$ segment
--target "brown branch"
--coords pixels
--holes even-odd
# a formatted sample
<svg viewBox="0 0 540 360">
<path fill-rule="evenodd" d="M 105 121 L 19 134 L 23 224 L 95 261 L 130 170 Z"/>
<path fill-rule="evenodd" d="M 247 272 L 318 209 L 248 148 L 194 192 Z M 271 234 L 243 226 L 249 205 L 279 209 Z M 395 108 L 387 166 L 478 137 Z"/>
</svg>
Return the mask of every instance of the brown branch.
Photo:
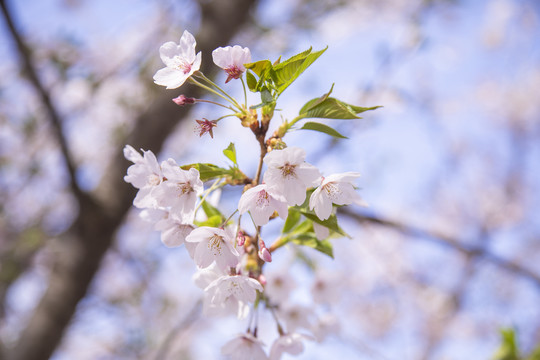
<svg viewBox="0 0 540 360">
<path fill-rule="evenodd" d="M 118 148 L 117 156 L 113 160 L 97 191 L 93 196 L 85 193 L 79 193 L 79 212 L 75 221 L 67 233 L 62 236 L 54 252 L 56 256 L 48 281 L 48 287 L 21 334 L 15 346 L 8 350 L 7 358 L 14 360 L 38 360 L 50 358 L 59 344 L 80 300 L 85 296 L 89 286 L 99 268 L 102 259 L 113 242 L 116 231 L 121 224 L 132 203 L 135 191 L 122 180 L 129 163 L 122 157 L 122 143 Z M 200 50 L 207 54 L 217 47 L 226 45 L 245 22 L 256 0 L 242 0 L 226 1 L 214 0 L 201 3 L 201 30 L 196 36 Z M 155 100 L 151 101 L 147 110 L 136 119 L 136 128 L 126 141 L 136 147 L 142 147 L 158 152 L 169 135 L 182 118 L 187 114 L 187 110 L 178 108 L 171 100 L 171 92 L 162 89 Z M 211 57 L 205 56 L 206 64 L 211 63 Z M 181 90 L 188 91 L 194 90 L 186 86 Z"/>
<path fill-rule="evenodd" d="M 373 224 L 389 228 L 406 235 L 416 238 L 428 240 L 450 248 L 473 258 L 477 257 L 482 258 L 490 262 L 507 271 L 522 277 L 532 282 L 540 291 L 540 275 L 537 274 L 519 264 L 507 259 L 502 258 L 490 252 L 485 247 L 477 247 L 466 245 L 458 239 L 447 235 L 423 229 L 408 225 L 376 215 L 360 212 L 355 212 L 348 208 L 340 208 L 340 213 L 360 222 L 363 223 Z"/>
<path fill-rule="evenodd" d="M 63 132 L 62 126 L 63 122 L 50 97 L 48 90 L 46 90 L 39 77 L 32 59 L 31 53 L 29 49 L 18 32 L 12 18 L 11 14 L 7 8 L 4 0 L 0 0 L 0 5 L 9 33 L 16 45 L 17 49 L 24 73 L 36 91 L 45 108 L 57 141 L 59 145 L 65 164 L 67 170 L 72 191 L 77 198 L 82 192 L 78 185 L 76 178 L 76 167 Z"/>
</svg>

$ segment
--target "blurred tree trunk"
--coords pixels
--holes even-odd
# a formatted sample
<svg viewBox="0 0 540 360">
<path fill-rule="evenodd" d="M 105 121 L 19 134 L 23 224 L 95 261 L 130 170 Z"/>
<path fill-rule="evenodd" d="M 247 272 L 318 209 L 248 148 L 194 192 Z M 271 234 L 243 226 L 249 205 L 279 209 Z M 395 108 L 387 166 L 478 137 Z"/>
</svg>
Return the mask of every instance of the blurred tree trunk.
<svg viewBox="0 0 540 360">
<path fill-rule="evenodd" d="M 105 254 L 112 244 L 117 230 L 131 206 L 135 191 L 130 185 L 123 182 L 123 177 L 129 164 L 123 157 L 122 150 L 124 144 L 118 144 L 117 156 L 112 161 L 97 191 L 93 195 L 78 190 L 78 185 L 72 186 L 74 196 L 79 206 L 78 216 L 68 231 L 60 237 L 54 250 L 55 256 L 46 290 L 14 347 L 6 350 L 5 357 L 14 360 L 48 359 L 59 345 L 80 300 L 84 298 Z M 226 45 L 248 20 L 256 0 L 237 0 L 225 1 L 200 1 L 201 17 L 201 27 L 196 37 L 199 50 L 208 55 L 216 47 Z M 146 111 L 138 117 L 133 131 L 125 141 L 137 148 L 150 149 L 158 154 L 167 137 L 187 114 L 189 110 L 180 108 L 171 101 L 174 93 L 161 89 Z M 17 32 L 16 26 L 11 26 L 12 36 L 17 45 L 21 58 L 21 63 L 32 69 L 32 61 Z M 191 96 L 197 96 L 198 89 L 184 85 L 183 90 Z M 10 23 L 10 15 L 3 0 L 0 1 L 6 17 Z M 39 93 L 39 78 L 30 80 Z M 207 55 L 203 60 L 203 70 L 212 59 Z M 54 118 L 54 103 L 49 107 L 49 117 Z M 65 160 L 69 167 L 69 153 L 64 153 Z"/>
</svg>

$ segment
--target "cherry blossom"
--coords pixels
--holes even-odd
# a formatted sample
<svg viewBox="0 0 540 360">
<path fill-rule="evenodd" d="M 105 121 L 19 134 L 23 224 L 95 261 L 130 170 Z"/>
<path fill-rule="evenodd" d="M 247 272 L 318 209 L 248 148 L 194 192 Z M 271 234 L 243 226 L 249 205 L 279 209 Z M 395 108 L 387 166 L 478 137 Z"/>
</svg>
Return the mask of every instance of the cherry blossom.
<svg viewBox="0 0 540 360">
<path fill-rule="evenodd" d="M 219 304 L 229 299 L 234 299 L 237 301 L 244 303 L 251 303 L 255 301 L 257 295 L 257 291 L 263 292 L 261 284 L 256 280 L 244 275 L 231 275 L 220 277 L 212 282 L 204 291 L 212 295 L 212 303 Z"/>
<path fill-rule="evenodd" d="M 316 236 L 318 240 L 323 240 L 328 238 L 330 234 L 330 229 L 318 223 L 314 222 L 313 223 L 313 228 Z"/>
<path fill-rule="evenodd" d="M 301 354 L 304 350 L 303 340 L 315 340 L 310 336 L 297 333 L 291 333 L 282 335 L 277 339 L 276 339 L 271 348 L 270 353 L 269 360 L 280 360 L 283 353 L 288 353 L 292 355 L 297 355 Z"/>
<path fill-rule="evenodd" d="M 166 67 L 161 69 L 156 72 L 153 78 L 156 84 L 164 86 L 168 89 L 172 89 L 180 87 L 194 72 L 199 70 L 201 63 L 201 52 L 195 53 L 196 41 L 192 34 L 185 30 L 181 38 L 179 44 L 172 42 L 167 42 L 161 46 L 159 50 L 161 58 Z"/>
<path fill-rule="evenodd" d="M 142 150 L 144 156 L 140 155 L 132 146 L 126 145 L 124 148 L 124 155 L 126 159 L 135 163 L 129 167 L 123 181 L 130 183 L 139 190 L 133 202 L 136 207 L 141 208 L 150 208 L 158 206 L 155 200 L 152 196 L 152 193 L 156 187 L 162 183 L 163 179 L 163 172 L 155 156 L 152 151 L 146 151 Z"/>
<path fill-rule="evenodd" d="M 195 120 L 197 123 L 197 127 L 196 125 L 195 129 L 198 133 L 199 131 L 199 135 L 201 138 L 204 134 L 209 133 L 210 137 L 213 138 L 213 128 L 218 126 L 217 125 L 217 120 L 210 120 L 203 118 L 203 120 Z"/>
<path fill-rule="evenodd" d="M 163 207 L 171 207 L 171 212 L 179 212 L 188 215 L 194 210 L 198 195 L 202 194 L 203 190 L 203 184 L 200 178 L 198 170 L 192 167 L 188 170 L 184 170 L 179 167 L 173 159 L 169 159 L 161 164 L 163 174 L 168 180 L 163 182 L 151 193 L 156 199 L 159 205 Z"/>
<path fill-rule="evenodd" d="M 348 205 L 354 203 L 365 206 L 366 204 L 356 192 L 352 183 L 352 182 L 361 175 L 355 172 L 348 172 L 344 173 L 334 174 L 327 177 L 322 177 L 320 185 L 312 194 L 310 198 L 309 205 L 310 209 L 315 211 L 316 214 L 319 219 L 324 220 L 328 219 L 332 212 L 332 204 L 341 205 Z"/>
<path fill-rule="evenodd" d="M 282 150 L 273 150 L 264 157 L 264 163 L 269 167 L 264 175 L 264 181 L 267 185 L 268 192 L 275 196 L 283 196 L 289 205 L 300 205 L 304 202 L 307 188 L 316 185 L 316 181 L 320 176 L 318 169 L 314 166 L 304 161 L 306 155 L 303 149 L 296 147 L 289 147 Z"/>
<path fill-rule="evenodd" d="M 323 304 L 331 304 L 336 302 L 340 299 L 343 279 L 346 278 L 340 272 L 332 271 L 326 271 L 320 270 L 315 273 L 315 278 L 311 290 L 312 295 L 315 302 Z"/>
<path fill-rule="evenodd" d="M 222 316 L 236 314 L 238 319 L 244 319 L 249 313 L 249 308 L 248 304 L 237 300 L 235 297 L 228 297 L 223 301 L 215 301 L 214 293 L 215 286 L 209 291 L 206 290 L 209 286 L 221 277 L 229 276 L 225 270 L 218 267 L 214 261 L 208 268 L 199 269 L 193 277 L 194 283 L 200 288 L 204 290 L 203 305 L 203 314 L 206 316 Z M 186 244 L 190 244 L 187 241 Z"/>
<path fill-rule="evenodd" d="M 260 340 L 256 338 L 252 335 L 248 333 L 244 333 L 231 340 L 222 347 L 221 352 L 223 355 L 227 356 L 232 360 L 266 360 L 269 358 L 266 354 L 263 349 L 264 344 Z"/>
<path fill-rule="evenodd" d="M 340 325 L 336 316 L 330 313 L 326 313 L 319 317 L 316 322 L 312 329 L 314 335 L 317 342 L 321 342 L 325 340 L 329 335 L 336 334 L 340 333 Z"/>
<path fill-rule="evenodd" d="M 274 303 L 285 300 L 289 297 L 290 293 L 297 287 L 297 285 L 292 276 L 288 272 L 282 273 L 277 273 L 277 272 L 267 276 L 267 282 L 265 286 L 265 295 Z"/>
<path fill-rule="evenodd" d="M 179 213 L 170 213 L 167 217 L 159 221 L 155 225 L 155 229 L 161 232 L 161 240 L 166 247 L 177 247 L 183 245 L 187 235 L 189 235 L 194 228 L 193 221 L 194 213 L 187 214 Z"/>
<path fill-rule="evenodd" d="M 271 215 L 276 211 L 282 219 L 287 219 L 288 209 L 287 204 L 282 196 L 274 196 L 268 193 L 266 184 L 262 184 L 251 188 L 243 193 L 239 201 L 238 208 L 240 214 L 244 214 L 245 212 L 249 211 L 256 226 L 261 226 L 267 224 Z"/>
<path fill-rule="evenodd" d="M 212 52 L 213 60 L 216 65 L 225 70 L 228 75 L 226 82 L 227 84 L 232 79 L 239 79 L 246 70 L 244 64 L 251 62 L 251 54 L 249 48 L 242 48 L 241 46 L 235 45 L 236 46 L 219 47 Z"/>
<path fill-rule="evenodd" d="M 229 267 L 234 267 L 238 264 L 239 258 L 239 253 L 234 247 L 234 235 L 223 229 L 204 226 L 194 230 L 186 237 L 185 241 L 188 242 L 198 243 L 195 249 L 194 258 L 197 265 L 201 268 L 205 268 L 211 265 L 214 260 L 220 269 L 226 269 Z"/>
<path fill-rule="evenodd" d="M 310 308 L 306 306 L 295 304 L 290 304 L 286 303 L 281 305 L 278 311 L 281 317 L 284 321 L 286 325 L 287 330 L 292 332 L 297 330 L 299 328 L 307 329 L 308 330 L 312 328 L 312 324 L 315 317 L 314 311 Z"/>
</svg>

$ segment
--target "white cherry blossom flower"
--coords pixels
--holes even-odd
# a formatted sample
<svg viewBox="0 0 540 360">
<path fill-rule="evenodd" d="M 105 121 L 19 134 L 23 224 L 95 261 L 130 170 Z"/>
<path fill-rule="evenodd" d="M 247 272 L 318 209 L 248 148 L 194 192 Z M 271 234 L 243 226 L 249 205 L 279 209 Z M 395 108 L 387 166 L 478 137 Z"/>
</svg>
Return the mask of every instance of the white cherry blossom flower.
<svg viewBox="0 0 540 360">
<path fill-rule="evenodd" d="M 260 340 L 256 338 L 252 335 L 248 333 L 244 333 L 239 335 L 235 338 L 231 340 L 222 347 L 221 351 L 222 355 L 228 356 L 229 359 L 234 360 L 265 360 L 269 359 L 263 349 L 264 344 Z"/>
<path fill-rule="evenodd" d="M 194 259 L 199 268 L 205 268 L 209 266 L 215 261 L 218 267 L 225 270 L 229 267 L 234 267 L 238 264 L 239 258 L 239 253 L 234 247 L 234 235 L 224 229 L 203 226 L 194 230 L 186 237 L 185 242 L 197 243 L 194 254 Z"/>
<path fill-rule="evenodd" d="M 241 46 L 235 45 L 236 46 L 219 47 L 212 52 L 213 60 L 216 65 L 225 70 L 228 75 L 226 83 L 233 79 L 239 79 L 246 70 L 244 64 L 251 62 L 251 54 L 249 48 L 242 48 Z"/>
<path fill-rule="evenodd" d="M 361 175 L 355 172 L 348 172 L 344 173 L 334 174 L 327 177 L 322 177 L 320 185 L 312 194 L 310 198 L 309 205 L 310 209 L 315 211 L 316 214 L 319 219 L 324 220 L 328 219 L 332 212 L 332 204 L 341 205 L 348 205 L 354 203 L 364 206 L 367 205 L 356 192 L 352 183 L 352 182 Z"/>
<path fill-rule="evenodd" d="M 340 331 L 340 325 L 338 320 L 336 316 L 330 313 L 326 313 L 321 316 L 317 319 L 316 323 L 312 329 L 314 335 L 317 342 L 321 342 L 325 340 L 329 335 L 337 335 Z"/>
<path fill-rule="evenodd" d="M 255 302 L 257 291 L 262 292 L 263 290 L 262 285 L 256 280 L 245 275 L 230 275 L 228 276 L 222 276 L 211 283 L 205 290 L 213 293 L 213 297 L 215 301 L 220 302 L 231 296 L 242 302 Z"/>
<path fill-rule="evenodd" d="M 271 348 L 270 353 L 269 360 L 280 360 L 283 353 L 288 353 L 292 355 L 300 355 L 304 350 L 303 340 L 314 340 L 314 338 L 310 336 L 297 333 L 291 333 L 282 335 L 277 339 L 276 339 Z"/>
<path fill-rule="evenodd" d="M 243 214 L 249 210 L 254 222 L 257 226 L 261 226 L 267 224 L 271 215 L 276 211 L 282 219 L 286 219 L 288 214 L 288 206 L 283 197 L 279 196 L 273 196 L 268 193 L 266 184 L 261 184 L 249 189 L 243 193 L 239 201 L 238 208 L 240 214 Z"/>
<path fill-rule="evenodd" d="M 201 52 L 195 53 L 196 41 L 192 34 L 185 30 L 181 38 L 179 44 L 172 42 L 167 42 L 161 46 L 159 50 L 161 58 L 166 67 L 161 69 L 156 72 L 153 78 L 156 84 L 164 86 L 168 89 L 172 89 L 180 87 L 194 72 L 199 70 L 201 63 Z"/>
<path fill-rule="evenodd" d="M 293 277 L 289 273 L 275 272 L 267 276 L 267 281 L 265 287 L 265 294 L 269 297 L 272 302 L 281 302 L 289 298 L 290 293 L 297 287 L 297 285 Z"/>
<path fill-rule="evenodd" d="M 318 169 L 314 166 L 304 161 L 306 155 L 303 149 L 296 147 L 289 147 L 282 150 L 274 150 L 265 156 L 264 161 L 268 168 L 264 175 L 264 181 L 267 185 L 268 192 L 275 196 L 283 196 L 289 205 L 300 205 L 304 202 L 307 188 L 316 185 L 316 181 L 320 176 Z"/>
<path fill-rule="evenodd" d="M 292 332 L 296 331 L 299 328 L 307 329 L 307 330 L 311 329 L 315 316 L 313 309 L 302 305 L 285 303 L 280 307 L 278 311 L 281 317 L 285 322 L 287 331 Z"/>
<path fill-rule="evenodd" d="M 326 271 L 320 270 L 315 273 L 315 277 L 314 282 L 311 288 L 311 291 L 314 301 L 321 304 L 332 304 L 337 302 L 341 298 L 341 294 L 343 279 L 346 277 L 338 271 Z"/>
<path fill-rule="evenodd" d="M 183 245 L 186 237 L 190 234 L 193 229 L 195 228 L 193 224 L 194 213 L 187 214 L 170 212 L 167 217 L 159 221 L 155 225 L 155 229 L 161 232 L 161 240 L 166 247 L 177 247 Z"/>
<path fill-rule="evenodd" d="M 173 159 L 169 159 L 161 164 L 164 176 L 167 180 L 161 183 L 152 193 L 161 207 L 171 207 L 171 212 L 175 212 L 188 215 L 194 210 L 198 195 L 202 194 L 203 190 L 203 184 L 200 178 L 198 170 L 194 168 L 187 170 L 183 170 Z"/>
<path fill-rule="evenodd" d="M 133 202 L 136 207 L 141 208 L 153 208 L 157 207 L 156 201 L 152 194 L 156 187 L 162 183 L 163 179 L 163 172 L 155 156 L 152 151 L 142 151 L 144 155 L 140 155 L 132 146 L 126 145 L 124 148 L 124 155 L 126 159 L 135 163 L 129 167 L 123 181 L 130 183 L 139 190 Z"/>
<path fill-rule="evenodd" d="M 328 238 L 330 234 L 330 229 L 318 223 L 314 222 L 313 223 L 313 228 L 316 236 L 318 240 L 324 240 Z"/>
</svg>

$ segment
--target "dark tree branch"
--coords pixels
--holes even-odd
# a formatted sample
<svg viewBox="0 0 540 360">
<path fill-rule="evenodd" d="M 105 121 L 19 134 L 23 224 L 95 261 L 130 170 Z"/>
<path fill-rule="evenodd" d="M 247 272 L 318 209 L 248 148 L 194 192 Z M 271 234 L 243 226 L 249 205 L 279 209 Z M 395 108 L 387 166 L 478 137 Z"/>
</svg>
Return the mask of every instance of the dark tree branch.
<svg viewBox="0 0 540 360">
<path fill-rule="evenodd" d="M 92 195 L 79 191 L 75 182 L 71 188 L 79 193 L 79 214 L 69 230 L 59 240 L 55 251 L 56 257 L 49 276 L 47 289 L 30 318 L 17 343 L 12 349 L 8 349 L 7 357 L 11 360 L 38 360 L 50 358 L 59 344 L 80 300 L 85 296 L 91 282 L 99 268 L 102 259 L 113 242 L 116 230 L 121 225 L 126 214 L 131 206 L 135 191 L 130 185 L 123 182 L 123 178 L 129 165 L 122 155 L 123 144 L 119 144 L 117 155 L 112 162 L 96 193 Z M 201 31 L 197 34 L 198 48 L 206 54 L 204 65 L 211 61 L 210 53 L 216 47 L 226 45 L 246 21 L 257 0 L 237 0 L 225 1 L 206 1 L 201 6 Z M 136 147 L 142 147 L 158 153 L 169 134 L 188 112 L 188 109 L 180 109 L 170 99 L 175 96 L 169 91 L 159 89 L 160 93 L 151 102 L 147 110 L 136 119 L 136 125 L 133 132 L 126 141 Z M 58 123 L 57 130 L 61 135 L 60 121 L 47 93 L 39 81 L 32 80 L 33 84 L 42 95 L 42 99 L 48 108 L 53 110 L 53 120 Z M 195 94 L 194 89 L 186 86 L 181 90 Z M 16 35 L 21 49 L 26 49 L 20 37 Z M 70 167 L 71 174 L 74 183 L 74 167 Z M 3 9 L 6 14 L 4 1 L 0 0 Z M 71 157 L 67 157 L 68 164 L 72 164 Z M 29 75 L 37 79 L 35 72 Z"/>
<path fill-rule="evenodd" d="M 76 167 L 63 132 L 62 126 L 63 122 L 51 99 L 47 90 L 42 83 L 38 75 L 29 49 L 18 32 L 11 15 L 6 5 L 4 0 L 0 0 L 0 5 L 9 33 L 16 45 L 20 60 L 25 74 L 37 93 L 41 101 L 45 108 L 57 141 L 59 145 L 64 160 L 68 175 L 71 189 L 74 195 L 78 197 L 82 192 L 78 185 L 76 178 Z"/>
<path fill-rule="evenodd" d="M 389 228 L 406 235 L 416 238 L 428 240 L 450 248 L 472 258 L 482 258 L 492 263 L 505 270 L 530 281 L 540 290 L 540 275 L 535 273 L 519 264 L 507 259 L 502 258 L 490 252 L 484 247 L 476 247 L 466 245 L 457 239 L 447 235 L 427 230 L 414 227 L 409 225 L 368 213 L 356 212 L 348 208 L 341 208 L 340 213 L 362 223 L 373 224 Z"/>
</svg>

